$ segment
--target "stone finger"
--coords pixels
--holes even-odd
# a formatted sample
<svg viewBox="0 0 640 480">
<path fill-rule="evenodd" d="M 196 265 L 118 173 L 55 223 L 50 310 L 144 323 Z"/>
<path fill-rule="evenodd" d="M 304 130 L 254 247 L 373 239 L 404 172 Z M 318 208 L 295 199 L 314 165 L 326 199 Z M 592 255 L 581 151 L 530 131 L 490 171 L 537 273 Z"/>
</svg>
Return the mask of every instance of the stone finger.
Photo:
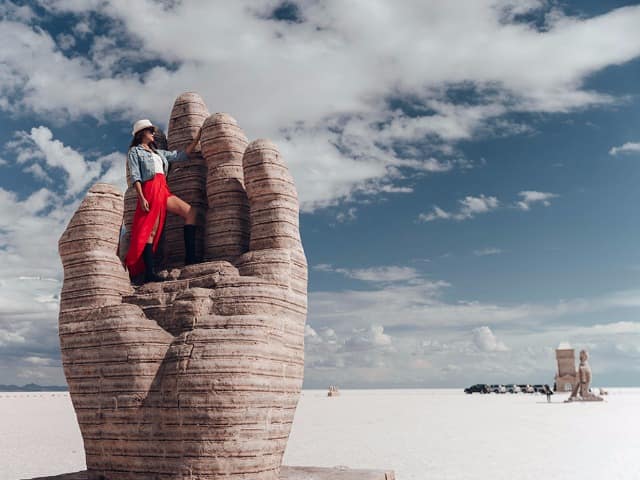
<svg viewBox="0 0 640 480">
<path fill-rule="evenodd" d="M 209 115 L 208 109 L 204 101 L 200 95 L 194 92 L 185 92 L 177 97 L 175 101 L 170 115 L 167 140 L 169 150 L 184 150 L 194 140 L 204 121 Z M 196 146 L 195 152 L 200 151 Z"/>
<path fill-rule="evenodd" d="M 77 308 L 93 308 L 120 303 L 123 295 L 131 292 L 130 281 L 117 255 L 123 211 L 123 196 L 115 187 L 105 184 L 96 184 L 90 189 L 69 223 L 58 243 L 59 252 L 64 268 L 64 280 L 61 296 L 61 323 L 65 319 L 63 312 Z"/>
<path fill-rule="evenodd" d="M 207 207 L 206 192 L 206 164 L 201 154 L 200 148 L 196 147 L 187 161 L 172 163 L 167 179 L 170 191 L 196 209 L 198 213 L 196 220 L 197 229 L 196 234 L 196 257 L 203 257 L 204 240 L 205 212 Z M 183 150 L 193 142 L 204 121 L 209 115 L 207 106 L 199 94 L 192 92 L 186 92 L 177 97 L 174 103 L 169 121 L 168 136 L 168 150 Z M 176 215 L 168 214 L 164 230 L 163 257 L 159 263 L 163 267 L 183 266 L 185 254 L 184 250 L 183 219 Z"/>
<path fill-rule="evenodd" d="M 282 249 L 301 250 L 301 244 L 299 230 L 299 207 L 297 193 L 295 185 L 283 158 L 275 145 L 268 140 L 260 139 L 252 142 L 248 145 L 243 158 L 243 165 L 245 184 L 250 206 L 250 251 L 270 249 Z"/>
<path fill-rule="evenodd" d="M 247 196 L 244 187 L 242 160 L 248 141 L 244 133 L 234 118 L 224 113 L 215 113 L 204 122 L 201 140 L 202 152 L 207 164 L 207 192 L 208 208 L 206 216 L 205 260 L 224 260 L 233 261 L 249 249 L 249 208 Z"/>
</svg>

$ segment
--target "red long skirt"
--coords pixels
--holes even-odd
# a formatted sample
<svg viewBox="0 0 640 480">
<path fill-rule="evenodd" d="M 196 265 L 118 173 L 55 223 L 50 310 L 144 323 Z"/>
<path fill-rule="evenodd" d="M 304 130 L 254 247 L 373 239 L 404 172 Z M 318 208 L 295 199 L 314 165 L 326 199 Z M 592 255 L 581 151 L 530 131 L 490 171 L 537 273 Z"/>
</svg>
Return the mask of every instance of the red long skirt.
<svg viewBox="0 0 640 480">
<path fill-rule="evenodd" d="M 132 278 L 140 274 L 144 271 L 144 262 L 142 256 L 143 251 L 155 224 L 157 218 L 158 220 L 158 227 L 154 239 L 152 249 L 154 253 L 157 249 L 159 240 L 161 236 L 166 216 L 167 208 L 167 199 L 172 195 L 167 185 L 165 176 L 162 174 L 156 174 L 151 180 L 147 181 L 142 184 L 142 189 L 144 196 L 149 203 L 150 211 L 146 212 L 143 210 L 139 200 L 138 201 L 133 221 L 129 249 L 125 261 L 129 273 Z"/>
</svg>

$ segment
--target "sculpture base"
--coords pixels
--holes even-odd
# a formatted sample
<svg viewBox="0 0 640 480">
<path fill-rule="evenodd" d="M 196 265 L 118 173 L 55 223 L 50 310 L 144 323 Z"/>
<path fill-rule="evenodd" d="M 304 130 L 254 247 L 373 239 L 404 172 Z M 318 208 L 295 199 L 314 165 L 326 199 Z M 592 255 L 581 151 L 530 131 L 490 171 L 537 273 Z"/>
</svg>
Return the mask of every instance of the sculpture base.
<svg viewBox="0 0 640 480">
<path fill-rule="evenodd" d="M 591 397 L 571 397 L 567 399 L 564 403 L 585 402 L 600 402 L 605 400 L 601 397 L 593 395 L 595 396 Z"/>
<path fill-rule="evenodd" d="M 281 469 L 280 480 L 395 480 L 395 475 L 393 471 L 350 469 L 346 467 L 335 467 L 331 468 L 315 467 L 291 467 L 283 466 Z M 72 473 L 52 476 L 32 478 L 31 480 L 87 480 L 87 471 L 83 471 Z"/>
</svg>

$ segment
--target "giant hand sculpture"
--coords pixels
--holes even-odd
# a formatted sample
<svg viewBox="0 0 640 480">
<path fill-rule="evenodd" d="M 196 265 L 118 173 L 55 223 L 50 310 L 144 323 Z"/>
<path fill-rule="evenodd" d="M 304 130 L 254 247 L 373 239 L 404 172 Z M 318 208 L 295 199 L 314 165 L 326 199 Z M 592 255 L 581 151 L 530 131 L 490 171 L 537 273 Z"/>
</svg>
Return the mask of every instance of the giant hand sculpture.
<svg viewBox="0 0 640 480">
<path fill-rule="evenodd" d="M 123 195 L 109 184 L 94 184 L 58 242 L 64 269 L 64 283 L 61 295 L 59 331 L 65 373 L 85 446 L 87 465 L 90 479 L 277 479 L 302 383 L 304 325 L 306 314 L 307 266 L 299 235 L 297 194 L 288 170 L 274 145 L 264 139 L 248 143 L 232 118 L 219 113 L 205 119 L 201 141 L 203 159 L 195 155 L 194 164 L 206 166 L 206 236 L 203 249 L 208 262 L 170 270 L 171 281 L 149 284 L 133 289 L 116 253 L 124 208 Z M 177 99 L 168 131 L 169 144 L 192 138 L 203 120 L 201 99 L 192 93 Z"/>
</svg>

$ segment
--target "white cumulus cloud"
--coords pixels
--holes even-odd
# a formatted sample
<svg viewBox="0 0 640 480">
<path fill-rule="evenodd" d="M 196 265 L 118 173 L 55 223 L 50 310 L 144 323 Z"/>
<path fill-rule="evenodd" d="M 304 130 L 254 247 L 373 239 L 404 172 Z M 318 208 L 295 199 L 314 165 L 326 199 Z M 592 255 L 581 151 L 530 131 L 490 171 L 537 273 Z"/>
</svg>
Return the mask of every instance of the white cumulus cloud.
<svg viewBox="0 0 640 480">
<path fill-rule="evenodd" d="M 522 199 L 516 203 L 517 208 L 526 211 L 530 210 L 531 206 L 534 204 L 541 204 L 546 207 L 551 206 L 551 199 L 558 197 L 559 195 L 547 192 L 531 191 L 522 191 L 518 194 Z"/>
<path fill-rule="evenodd" d="M 86 160 L 84 155 L 54 138 L 51 130 L 47 126 L 32 127 L 29 132 L 21 131 L 15 133 L 16 139 L 7 143 L 8 150 L 16 155 L 17 164 L 30 164 L 24 168 L 39 180 L 48 180 L 48 173 L 55 169 L 62 170 L 66 183 L 64 187 L 67 197 L 71 198 L 85 191 L 95 181 L 102 176 L 102 180 L 115 185 L 121 189 L 126 186 L 125 178 L 125 154 L 113 153 L 94 160 Z"/>
<path fill-rule="evenodd" d="M 435 205 L 430 213 L 421 213 L 418 217 L 418 222 L 428 222 L 440 219 L 448 220 L 449 219 L 460 221 L 474 218 L 476 215 L 490 212 L 498 208 L 500 203 L 497 197 L 481 195 L 479 196 L 468 196 L 458 201 L 460 206 L 457 212 L 450 213 Z"/>
<path fill-rule="evenodd" d="M 620 146 L 613 147 L 609 150 L 609 154 L 613 156 L 620 154 L 627 153 L 640 153 L 640 142 L 627 142 Z"/>
<path fill-rule="evenodd" d="M 510 350 L 503 342 L 499 341 L 495 335 L 488 326 L 481 326 L 473 329 L 473 341 L 475 345 L 480 351 L 487 352 L 504 352 Z"/>
<path fill-rule="evenodd" d="M 375 282 L 384 283 L 409 281 L 418 279 L 422 276 L 415 268 L 403 266 L 383 266 L 364 268 L 346 269 L 348 268 L 335 268 L 329 264 L 319 264 L 312 267 L 316 270 L 321 271 L 338 273 L 350 278 L 367 282 Z"/>
<path fill-rule="evenodd" d="M 381 2 L 361 2 L 346 9 L 340 0 L 298 3 L 301 22 L 279 22 L 269 17 L 278 4 L 270 0 L 223 2 L 173 2 L 159 9 L 152 0 L 88 2 L 49 0 L 41 3 L 51 16 L 73 13 L 78 19 L 72 32 L 91 44 L 87 52 L 73 51 L 70 34 L 56 38 L 34 24 L 39 20 L 31 9 L 8 3 L 2 9 L 7 13 L 0 23 L 0 107 L 10 112 L 28 112 L 56 120 L 78 120 L 85 116 L 122 119 L 148 117 L 165 126 L 173 98 L 186 89 L 200 91 L 212 111 L 230 111 L 252 138 L 270 136 L 281 147 L 296 179 L 304 212 L 325 207 L 358 193 L 409 192 L 411 187 L 402 182 L 402 169 L 415 174 L 432 174 L 465 167 L 457 161 L 456 142 L 490 134 L 526 132 L 527 125 L 513 125 L 503 116 L 515 112 L 562 112 L 616 101 L 614 97 L 585 86 L 585 80 L 605 67 L 627 63 L 640 55 L 640 6 L 621 7 L 591 18 L 568 15 L 542 1 L 473 0 L 454 2 L 399 1 L 392 7 Z M 543 30 L 516 19 L 523 14 L 547 15 Z M 451 88 L 465 88 L 474 98 L 474 102 L 456 102 L 448 93 Z M 90 37 L 94 12 L 107 19 L 100 36 Z M 138 18 L 144 18 L 155 27 L 141 34 Z M 393 102 L 399 99 L 412 108 L 404 108 Z"/>
</svg>

